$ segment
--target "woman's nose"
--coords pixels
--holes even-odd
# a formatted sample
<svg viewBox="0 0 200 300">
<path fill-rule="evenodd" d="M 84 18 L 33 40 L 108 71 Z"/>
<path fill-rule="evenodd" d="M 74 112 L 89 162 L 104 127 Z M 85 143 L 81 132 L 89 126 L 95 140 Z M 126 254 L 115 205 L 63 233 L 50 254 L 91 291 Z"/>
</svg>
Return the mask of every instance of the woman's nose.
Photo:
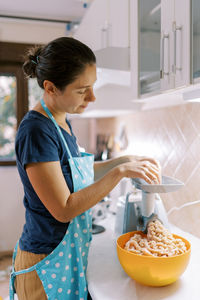
<svg viewBox="0 0 200 300">
<path fill-rule="evenodd" d="M 94 102 L 96 99 L 95 95 L 94 94 L 94 93 L 92 89 L 88 94 L 86 98 L 88 102 L 89 101 L 90 102 Z"/>
</svg>

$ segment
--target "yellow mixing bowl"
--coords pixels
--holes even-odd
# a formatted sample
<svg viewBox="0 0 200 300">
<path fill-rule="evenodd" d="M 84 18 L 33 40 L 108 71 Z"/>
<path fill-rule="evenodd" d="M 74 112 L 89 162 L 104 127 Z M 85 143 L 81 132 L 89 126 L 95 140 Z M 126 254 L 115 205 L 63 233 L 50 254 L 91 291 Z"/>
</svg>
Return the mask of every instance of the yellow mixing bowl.
<svg viewBox="0 0 200 300">
<path fill-rule="evenodd" d="M 117 252 L 120 263 L 124 270 L 131 278 L 140 283 L 144 285 L 153 286 L 164 286 L 172 283 L 176 281 L 181 275 L 185 270 L 188 264 L 190 256 L 191 250 L 191 246 L 189 242 L 185 239 L 179 236 L 173 234 L 173 237 L 182 239 L 185 243 L 187 250 L 184 254 L 168 257 L 158 257 L 146 256 L 135 254 L 124 249 L 126 243 L 136 232 L 144 236 L 144 234 L 140 231 L 135 231 L 133 232 L 129 232 L 122 235 L 117 239 Z"/>
</svg>

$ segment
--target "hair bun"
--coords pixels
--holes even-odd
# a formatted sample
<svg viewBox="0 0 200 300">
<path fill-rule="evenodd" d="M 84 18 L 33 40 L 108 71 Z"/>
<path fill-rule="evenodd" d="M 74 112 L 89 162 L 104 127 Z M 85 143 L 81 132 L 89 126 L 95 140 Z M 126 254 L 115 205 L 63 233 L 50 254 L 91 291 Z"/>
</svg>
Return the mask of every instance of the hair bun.
<svg viewBox="0 0 200 300">
<path fill-rule="evenodd" d="M 23 70 L 26 76 L 32 78 L 38 77 L 37 76 L 37 68 L 39 61 L 38 57 L 41 52 L 42 48 L 41 46 L 36 46 L 36 47 L 28 49 L 28 50 L 25 56 L 25 61 L 23 65 Z"/>
</svg>

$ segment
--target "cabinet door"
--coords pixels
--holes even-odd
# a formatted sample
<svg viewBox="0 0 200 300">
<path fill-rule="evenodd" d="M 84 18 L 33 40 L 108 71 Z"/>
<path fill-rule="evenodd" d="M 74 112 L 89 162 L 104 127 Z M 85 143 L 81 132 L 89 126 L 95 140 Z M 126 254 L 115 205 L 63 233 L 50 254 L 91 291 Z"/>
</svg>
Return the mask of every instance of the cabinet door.
<svg viewBox="0 0 200 300">
<path fill-rule="evenodd" d="M 175 16 L 174 11 L 174 0 L 161 0 L 161 30 L 160 51 L 160 70 L 161 88 L 162 92 L 164 90 L 173 89 L 175 86 L 175 81 L 173 69 L 174 55 L 173 38 L 173 34 L 172 27 L 174 20 Z"/>
<path fill-rule="evenodd" d="M 190 54 L 191 56 L 190 49 L 191 49 L 190 36 L 190 0 L 174 0 L 175 14 L 175 20 L 173 24 L 174 46 L 173 44 L 174 50 L 174 65 L 173 65 L 175 76 L 175 87 L 185 86 L 190 84 Z"/>
<path fill-rule="evenodd" d="M 129 0 L 94 0 L 88 10 L 74 36 L 76 38 L 80 40 L 85 43 L 92 48 L 93 51 L 99 50 L 103 48 L 110 47 L 129 47 Z"/>
<path fill-rule="evenodd" d="M 193 51 L 192 56 L 192 76 L 193 82 L 200 82 L 200 1 L 198 0 L 192 0 L 192 47 Z"/>
<path fill-rule="evenodd" d="M 81 41 L 89 46 L 93 51 L 101 49 L 107 46 L 107 39 L 108 35 L 107 35 L 109 23 L 108 20 L 108 13 L 109 1 L 107 0 L 94 0 L 90 6 L 74 35 L 75 38 Z"/>
<path fill-rule="evenodd" d="M 138 45 L 139 49 L 139 92 L 141 96 L 151 93 L 160 92 L 160 46 L 161 24 L 161 0 L 148 0 L 150 1 L 142 0 L 138 1 L 139 7 L 139 23 L 139 41 Z"/>
<path fill-rule="evenodd" d="M 140 59 L 139 70 L 140 95 L 146 96 L 150 93 L 157 93 L 190 84 L 190 0 L 149 0 L 148 2 L 144 0 L 139 0 L 139 55 Z"/>
<path fill-rule="evenodd" d="M 108 29 L 110 32 L 109 46 L 116 47 L 129 47 L 130 43 L 129 42 L 129 33 L 130 13 L 130 6 L 129 8 L 130 1 L 128 0 L 107 0 L 109 3 L 108 12 L 108 16 L 109 24 L 110 28 Z"/>
</svg>

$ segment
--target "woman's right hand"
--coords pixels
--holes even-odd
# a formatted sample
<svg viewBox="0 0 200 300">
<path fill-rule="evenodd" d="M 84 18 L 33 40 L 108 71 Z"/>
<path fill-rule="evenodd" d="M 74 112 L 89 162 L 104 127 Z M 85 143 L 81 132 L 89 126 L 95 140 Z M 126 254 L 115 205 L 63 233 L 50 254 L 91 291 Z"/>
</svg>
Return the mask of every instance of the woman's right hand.
<svg viewBox="0 0 200 300">
<path fill-rule="evenodd" d="M 160 183 L 160 179 L 161 169 L 152 162 L 151 162 L 148 160 L 135 160 L 133 161 L 124 163 L 119 166 L 121 172 L 123 177 L 134 178 L 139 178 L 144 179 L 147 183 L 152 184 L 158 184 Z"/>
</svg>

